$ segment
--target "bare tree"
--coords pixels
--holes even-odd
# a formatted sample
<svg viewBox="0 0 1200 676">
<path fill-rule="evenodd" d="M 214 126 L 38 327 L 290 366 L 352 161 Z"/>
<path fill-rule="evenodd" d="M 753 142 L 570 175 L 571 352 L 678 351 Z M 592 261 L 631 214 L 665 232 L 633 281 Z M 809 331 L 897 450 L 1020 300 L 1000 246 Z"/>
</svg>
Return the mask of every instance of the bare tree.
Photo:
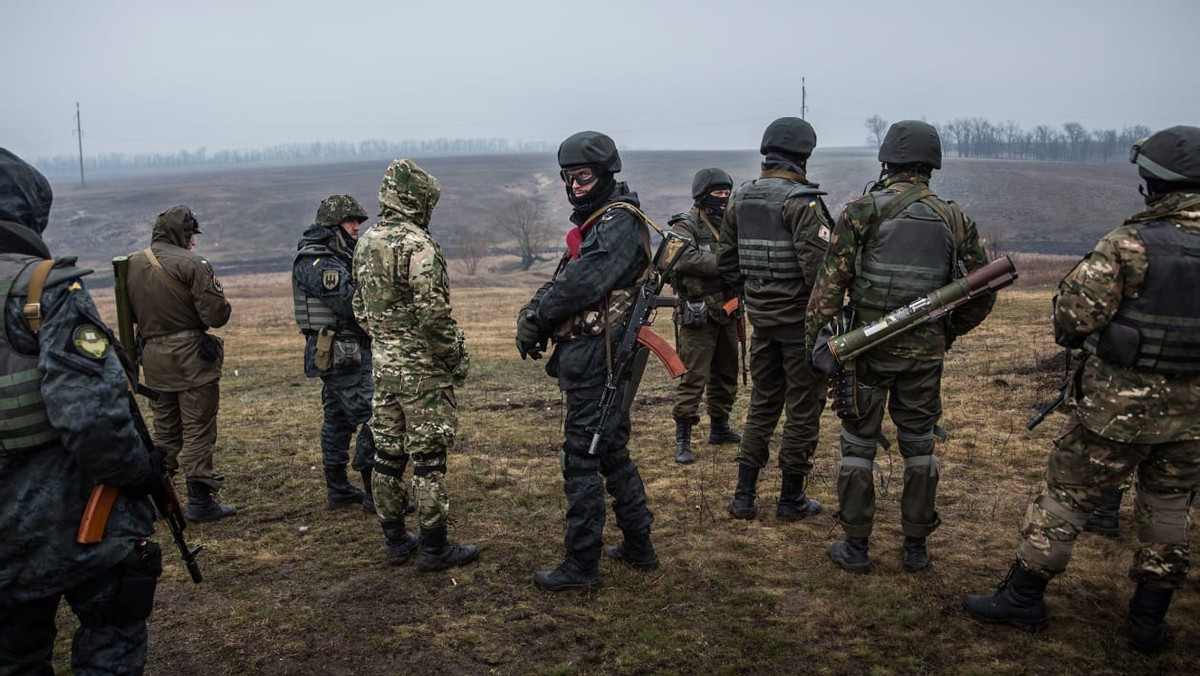
<svg viewBox="0 0 1200 676">
<path fill-rule="evenodd" d="M 550 242 L 552 231 L 552 226 L 546 212 L 545 201 L 538 195 L 525 195 L 514 199 L 496 213 L 492 219 L 497 231 L 507 234 L 512 240 L 509 246 L 497 247 L 497 251 L 509 255 L 514 255 L 520 257 L 520 270 L 528 270 L 535 262 L 545 259 L 541 254 Z"/>
<path fill-rule="evenodd" d="M 997 227 L 989 227 L 983 234 L 983 243 L 987 256 L 989 260 L 995 260 L 1003 256 L 1008 254 L 1006 243 L 1006 235 L 1005 231 Z"/>
<path fill-rule="evenodd" d="M 869 132 L 867 139 L 867 144 L 872 144 L 877 148 L 881 147 L 887 131 L 889 123 L 878 115 L 873 115 L 866 120 L 865 125 Z"/>
<path fill-rule="evenodd" d="M 458 256 L 463 260 L 468 276 L 474 276 L 482 259 L 486 255 L 493 245 L 492 230 L 482 228 L 470 228 L 463 236 L 457 247 Z"/>
</svg>

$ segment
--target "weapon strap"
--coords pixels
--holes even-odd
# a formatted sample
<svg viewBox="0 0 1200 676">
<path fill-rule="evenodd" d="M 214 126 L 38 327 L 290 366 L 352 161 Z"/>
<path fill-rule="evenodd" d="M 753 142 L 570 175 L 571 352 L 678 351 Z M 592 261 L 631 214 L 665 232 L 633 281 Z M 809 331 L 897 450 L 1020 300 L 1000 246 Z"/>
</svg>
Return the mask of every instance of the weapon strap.
<svg viewBox="0 0 1200 676">
<path fill-rule="evenodd" d="M 149 246 L 143 252 L 153 267 L 174 286 L 183 292 L 190 293 L 191 289 L 178 279 L 167 272 L 161 264 L 152 250 Z"/>
<path fill-rule="evenodd" d="M 35 336 L 39 333 L 42 321 L 41 305 L 40 301 L 45 283 L 54 264 L 54 260 L 48 259 L 36 263 L 28 285 L 27 301 L 23 309 L 23 314 L 31 331 Z"/>
<path fill-rule="evenodd" d="M 698 213 L 700 219 L 708 228 L 714 237 L 719 242 L 720 240 L 720 234 L 713 224 L 711 222 L 707 215 L 703 210 L 699 210 Z"/>
</svg>

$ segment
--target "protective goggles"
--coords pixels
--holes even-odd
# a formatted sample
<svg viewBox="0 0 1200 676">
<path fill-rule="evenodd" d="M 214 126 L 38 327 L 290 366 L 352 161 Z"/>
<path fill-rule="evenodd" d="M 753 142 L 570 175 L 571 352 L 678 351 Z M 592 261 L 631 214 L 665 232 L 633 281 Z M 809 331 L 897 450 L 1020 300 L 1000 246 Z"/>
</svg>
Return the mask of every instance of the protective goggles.
<svg viewBox="0 0 1200 676">
<path fill-rule="evenodd" d="M 574 182 L 583 187 L 591 184 L 597 180 L 599 176 L 599 172 L 593 167 L 581 167 L 572 169 L 564 169 L 560 171 L 560 176 L 566 185 L 570 185 Z"/>
</svg>

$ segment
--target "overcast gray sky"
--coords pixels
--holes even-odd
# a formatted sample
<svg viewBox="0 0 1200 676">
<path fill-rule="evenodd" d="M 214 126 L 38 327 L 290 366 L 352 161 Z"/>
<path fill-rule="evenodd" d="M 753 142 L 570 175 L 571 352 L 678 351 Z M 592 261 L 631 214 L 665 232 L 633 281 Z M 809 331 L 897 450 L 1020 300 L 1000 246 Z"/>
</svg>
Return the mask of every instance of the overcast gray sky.
<svg viewBox="0 0 1200 676">
<path fill-rule="evenodd" d="M 1015 121 L 1023 127 L 1078 121 L 1089 129 L 1200 123 L 1200 3 L 1193 0 L 1051 0 L 874 2 L 863 0 L 641 0 L 375 1 L 355 0 L 0 0 L 6 30 L 0 48 L 5 73 L 0 108 L 0 144 L 28 158 L 75 154 L 75 102 L 81 104 L 85 154 L 218 150 L 315 141 L 398 140 L 445 137 L 498 137 L 556 142 L 581 128 L 605 131 L 624 148 L 756 149 L 763 127 L 777 116 L 800 115 L 802 76 L 807 82 L 809 115 L 823 146 L 863 145 L 866 118 L 876 113 L 889 121 L 921 117 L 937 124 L 962 116 Z"/>
</svg>

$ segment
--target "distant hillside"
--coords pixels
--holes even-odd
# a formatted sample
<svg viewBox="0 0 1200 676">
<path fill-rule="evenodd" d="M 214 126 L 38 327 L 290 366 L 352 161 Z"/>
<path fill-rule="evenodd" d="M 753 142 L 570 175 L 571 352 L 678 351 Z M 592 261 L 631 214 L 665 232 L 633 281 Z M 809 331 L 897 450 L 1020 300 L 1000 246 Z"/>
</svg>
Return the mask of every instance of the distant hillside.
<svg viewBox="0 0 1200 676">
<path fill-rule="evenodd" d="M 195 210 L 203 231 L 198 248 L 223 272 L 285 271 L 299 234 L 312 221 L 319 200 L 333 193 L 352 193 L 374 214 L 384 161 L 236 168 L 218 172 L 178 170 L 91 180 L 86 189 L 60 178 L 54 183 L 56 198 L 47 239 L 55 253 L 79 255 L 82 263 L 97 269 L 98 284 L 108 275 L 110 257 L 147 246 L 155 214 L 175 204 L 186 204 Z M 943 197 L 956 200 L 979 225 L 982 234 L 1000 238 L 1006 250 L 1081 255 L 1103 234 L 1141 206 L 1136 172 L 1129 166 L 947 158 L 932 187 Z M 445 243 L 453 243 L 469 228 L 492 228 L 492 214 L 516 196 L 534 194 L 543 196 L 564 233 L 568 207 L 553 154 L 423 158 L 419 163 L 440 179 L 444 190 L 430 229 Z M 757 176 L 760 155 L 747 151 L 630 151 L 623 154 L 624 170 L 620 176 L 639 193 L 644 209 L 659 223 L 690 205 L 690 181 L 695 170 L 708 166 L 724 167 L 739 183 Z M 810 177 L 830 193 L 827 200 L 834 214 L 879 174 L 873 151 L 836 149 L 817 152 L 810 164 Z"/>
</svg>

